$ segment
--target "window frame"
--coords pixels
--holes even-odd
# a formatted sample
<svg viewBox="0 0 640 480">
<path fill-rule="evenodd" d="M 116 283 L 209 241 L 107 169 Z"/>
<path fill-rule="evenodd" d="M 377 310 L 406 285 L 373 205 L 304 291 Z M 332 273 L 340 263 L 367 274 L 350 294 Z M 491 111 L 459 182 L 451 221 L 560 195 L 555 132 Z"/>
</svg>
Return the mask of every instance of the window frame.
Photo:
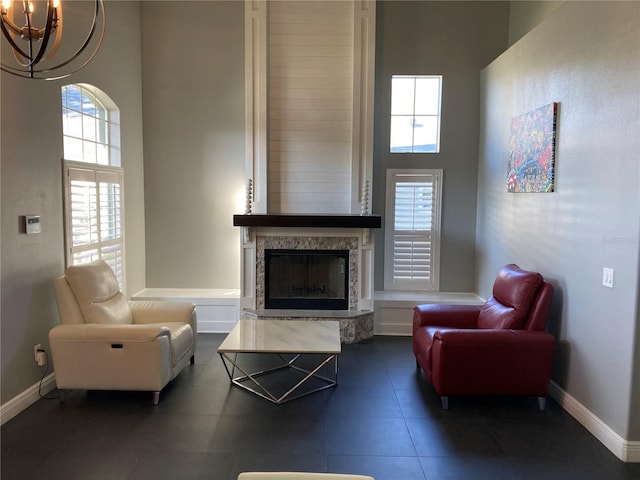
<svg viewBox="0 0 640 480">
<path fill-rule="evenodd" d="M 122 291 L 126 291 L 125 238 L 124 193 L 124 169 L 120 167 L 120 143 L 119 110 L 107 95 L 95 87 L 85 84 L 68 84 L 61 87 L 63 145 L 63 157 L 62 161 L 63 177 L 64 222 L 65 242 L 65 262 L 66 266 L 104 258 L 114 271 Z M 85 122 L 83 107 L 73 110 L 80 115 L 80 122 L 75 124 L 76 130 L 69 129 L 68 105 L 65 88 L 76 87 L 104 110 L 105 143 L 107 163 L 98 163 L 98 155 L 88 154 L 88 161 L 68 159 L 66 147 L 68 137 L 83 143 L 92 143 L 95 139 L 95 135 L 84 136 L 84 126 L 97 117 L 89 114 L 89 120 Z M 84 224 L 81 228 L 73 222 L 82 218 L 83 212 L 79 216 L 74 213 L 74 192 L 96 197 L 88 200 L 80 209 L 90 208 L 90 212 L 84 219 Z M 79 235 L 88 236 L 86 243 L 74 243 L 74 237 Z M 111 236 L 104 234 L 113 227 L 116 234 Z M 106 193 L 110 201 L 104 202 L 103 195 Z M 81 182 L 88 190 L 82 193 L 83 185 L 74 182 Z"/>
<path fill-rule="evenodd" d="M 68 161 L 64 160 L 63 165 L 65 183 L 64 187 L 65 238 L 65 257 L 67 266 L 84 262 L 75 263 L 76 254 L 82 255 L 87 252 L 96 251 L 92 256 L 84 261 L 92 261 L 98 259 L 104 259 L 109 263 L 118 279 L 121 289 L 125 291 L 125 248 L 124 225 L 124 188 L 123 169 L 118 167 L 96 166 L 88 163 Z M 95 237 L 84 243 L 74 245 L 74 218 L 72 197 L 74 193 L 73 181 L 81 181 L 87 184 L 93 183 L 96 195 L 95 214 L 94 224 L 95 232 Z M 105 222 L 103 216 L 104 204 L 102 200 L 101 185 L 107 184 L 118 185 L 120 210 L 117 212 L 120 235 L 109 238 L 105 238 L 103 226 Z M 105 253 L 114 247 L 119 247 L 121 260 L 115 264 L 110 263 L 108 257 Z M 113 208 L 109 203 L 107 208 Z"/>
<path fill-rule="evenodd" d="M 77 83 L 79 84 L 66 84 L 61 87 L 62 112 L 63 116 L 63 144 L 64 158 L 71 161 L 106 166 L 121 166 L 120 151 L 120 118 L 119 109 L 111 99 L 99 89 L 89 84 Z M 104 117 L 94 115 L 84 111 L 84 103 L 76 109 L 69 101 L 66 90 L 69 86 L 80 90 L 80 94 L 92 100 L 97 109 L 104 112 Z M 78 136 L 68 132 L 70 112 L 81 115 L 81 131 Z M 79 142 L 83 154 L 78 158 L 74 158 L 68 154 L 66 145 L 72 142 Z M 86 146 L 95 147 L 94 161 L 88 161 L 84 152 Z M 103 146 L 106 153 L 106 162 L 99 162 L 98 147 Z M 87 124 L 96 124 L 96 131 L 91 135 L 84 132 Z M 104 140 L 100 141 L 97 127 L 100 123 L 104 124 Z"/>
<path fill-rule="evenodd" d="M 408 153 L 415 154 L 436 154 L 440 153 L 441 141 L 442 100 L 443 84 L 443 75 L 407 75 L 391 75 L 390 90 L 389 130 L 389 153 L 394 154 L 404 154 Z M 415 150 L 416 145 L 415 140 L 415 126 L 412 130 L 412 136 L 410 150 L 393 150 L 392 142 L 394 127 L 394 119 L 403 118 L 411 117 L 414 126 L 418 117 L 433 118 L 436 120 L 436 142 L 434 151 L 425 151 Z M 416 82 L 420 79 L 438 79 L 437 113 L 417 113 L 416 108 Z M 411 79 L 414 83 L 414 90 L 412 96 L 412 110 L 411 114 L 407 113 L 394 113 L 393 101 L 394 97 L 394 79 Z"/>
<path fill-rule="evenodd" d="M 384 264 L 384 289 L 392 291 L 439 291 L 440 249 L 442 198 L 443 169 L 388 169 L 386 175 L 385 223 Z M 431 202 L 432 209 L 430 230 L 395 231 L 396 215 L 396 188 L 401 179 L 413 179 L 413 181 L 430 180 L 433 185 L 432 189 Z M 428 279 L 402 278 L 396 278 L 395 273 L 396 262 L 395 239 L 403 236 L 408 237 L 431 237 L 427 240 L 430 253 Z M 419 232 L 430 232 L 425 234 Z"/>
</svg>

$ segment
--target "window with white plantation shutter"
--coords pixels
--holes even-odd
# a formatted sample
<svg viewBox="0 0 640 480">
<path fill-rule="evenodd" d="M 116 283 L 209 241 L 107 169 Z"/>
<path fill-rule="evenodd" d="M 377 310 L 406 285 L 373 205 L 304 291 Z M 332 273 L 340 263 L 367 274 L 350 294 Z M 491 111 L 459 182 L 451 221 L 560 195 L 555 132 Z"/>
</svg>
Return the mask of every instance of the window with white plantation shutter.
<svg viewBox="0 0 640 480">
<path fill-rule="evenodd" d="M 387 190 L 385 233 L 385 289 L 418 291 L 423 290 L 438 290 L 439 250 L 440 189 L 442 170 L 415 170 L 387 170 Z"/>
<path fill-rule="evenodd" d="M 64 148 L 65 159 L 63 163 L 64 175 L 66 265 L 80 264 L 102 259 L 112 268 L 119 282 L 121 290 L 125 291 L 123 194 L 123 170 L 115 165 L 119 165 L 119 130 L 113 121 L 117 116 L 117 109 L 104 106 L 112 103 L 101 91 L 87 85 L 67 85 L 62 88 Z"/>
<path fill-rule="evenodd" d="M 124 282 L 124 248 L 122 208 L 122 172 L 120 168 L 100 169 L 87 169 L 71 162 L 65 162 L 67 185 L 67 209 L 68 229 L 67 236 L 70 240 L 67 244 L 67 251 L 68 264 L 79 264 L 101 259 L 110 265 L 117 277 L 122 289 Z"/>
</svg>

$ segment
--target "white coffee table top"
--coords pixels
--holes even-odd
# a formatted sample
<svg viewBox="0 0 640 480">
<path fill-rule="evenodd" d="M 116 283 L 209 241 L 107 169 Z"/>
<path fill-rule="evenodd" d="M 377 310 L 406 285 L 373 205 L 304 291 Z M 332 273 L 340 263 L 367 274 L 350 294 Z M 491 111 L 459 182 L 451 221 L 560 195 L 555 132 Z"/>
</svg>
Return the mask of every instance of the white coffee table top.
<svg viewBox="0 0 640 480">
<path fill-rule="evenodd" d="M 240 319 L 217 350 L 221 353 L 315 353 L 338 354 L 341 350 L 339 321 L 317 321 Z"/>
</svg>

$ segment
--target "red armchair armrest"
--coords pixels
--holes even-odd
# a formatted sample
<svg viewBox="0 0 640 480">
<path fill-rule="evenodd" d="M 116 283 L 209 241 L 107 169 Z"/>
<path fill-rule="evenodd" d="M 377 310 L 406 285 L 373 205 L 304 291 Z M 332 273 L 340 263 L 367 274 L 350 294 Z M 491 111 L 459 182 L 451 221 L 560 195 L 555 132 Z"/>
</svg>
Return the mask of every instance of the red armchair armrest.
<svg viewBox="0 0 640 480">
<path fill-rule="evenodd" d="M 413 328 L 414 335 L 418 328 L 426 326 L 437 326 L 446 328 L 473 329 L 477 327 L 477 321 L 482 305 L 462 305 L 440 304 L 426 304 L 414 307 Z"/>
<path fill-rule="evenodd" d="M 470 394 L 502 394 L 543 396 L 547 394 L 555 343 L 554 336 L 545 332 L 514 330 L 488 330 L 445 330 L 435 333 L 432 349 L 432 381 L 435 388 L 441 395 Z"/>
</svg>

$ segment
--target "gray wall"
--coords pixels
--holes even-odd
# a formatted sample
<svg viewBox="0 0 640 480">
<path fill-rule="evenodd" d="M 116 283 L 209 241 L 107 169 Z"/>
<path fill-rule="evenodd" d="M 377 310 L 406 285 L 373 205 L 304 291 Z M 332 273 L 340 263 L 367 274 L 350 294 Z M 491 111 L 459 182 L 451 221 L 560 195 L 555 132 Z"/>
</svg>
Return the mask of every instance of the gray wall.
<svg viewBox="0 0 640 480">
<path fill-rule="evenodd" d="M 239 229 L 232 226 L 232 214 L 244 212 L 244 191 L 247 180 L 244 171 L 244 2 L 142 2 L 142 10 L 145 176 L 147 287 L 238 288 L 240 271 Z"/>
<path fill-rule="evenodd" d="M 510 2 L 509 23 L 509 47 L 515 43 L 527 33 L 555 12 L 566 0 L 543 1 L 541 0 L 518 0 Z"/>
<path fill-rule="evenodd" d="M 443 168 L 444 174 L 440 271 L 440 290 L 452 292 L 474 292 L 476 183 L 477 177 L 479 99 L 480 71 L 507 48 L 509 6 L 508 2 L 393 2 L 377 3 L 374 170 L 373 175 L 373 213 L 384 215 L 386 170 L 390 168 Z M 441 149 L 439 154 L 389 154 L 390 82 L 392 74 L 442 74 L 443 78 Z M 376 253 L 375 290 L 384 290 L 383 262 L 384 256 L 383 229 L 376 232 Z"/>
<path fill-rule="evenodd" d="M 239 230 L 231 226 L 231 214 L 243 212 L 244 169 L 244 6 L 242 2 L 142 2 L 142 9 L 146 230 L 147 287 L 233 288 L 239 286 Z M 415 168 L 421 166 L 445 169 L 441 280 L 441 289 L 449 291 L 473 291 L 477 149 L 478 141 L 479 71 L 507 48 L 509 7 L 507 2 L 378 2 L 377 11 L 376 135 L 373 195 L 373 213 L 384 213 L 384 181 L 386 168 Z M 442 151 L 437 155 L 417 155 L 389 155 L 388 150 L 388 120 L 390 76 L 394 73 L 441 73 L 445 75 Z M 383 289 L 383 237 L 381 229 L 377 234 L 376 289 Z M 451 31 L 463 32 L 452 37 Z"/>
<path fill-rule="evenodd" d="M 626 440 L 640 440 L 639 372 L 633 370 L 638 358 L 638 283 L 640 212 L 640 117 L 638 93 L 640 82 L 640 4 L 636 2 L 567 2 L 483 71 L 477 221 L 476 255 L 479 295 L 488 296 L 498 268 L 509 261 L 539 271 L 556 285 L 556 290 L 550 328 L 558 340 L 552 379 L 562 388 Z M 554 101 L 559 102 L 556 192 L 547 194 L 507 194 L 505 185 L 510 118 Z M 602 287 L 602 267 L 615 268 L 615 289 Z"/>
<path fill-rule="evenodd" d="M 65 80 L 50 82 L 21 79 L 2 73 L 1 78 L 1 243 L 0 270 L 1 308 L 0 328 L 1 332 L 1 391 L 0 402 L 4 403 L 38 382 L 43 371 L 33 361 L 33 346 L 39 342 L 48 349 L 48 331 L 58 322 L 52 283 L 54 276 L 62 274 L 64 269 L 64 248 L 61 162 L 62 154 L 62 133 L 60 87 L 66 83 L 85 82 L 95 85 L 107 93 L 120 107 L 122 128 L 122 158 L 125 171 L 125 217 L 127 233 L 127 282 L 130 292 L 144 287 L 144 224 L 142 166 L 142 126 L 139 23 L 139 8 L 137 3 L 123 2 L 106 2 L 109 27 L 101 52 L 87 68 Z M 24 214 L 41 214 L 42 234 L 28 236 L 19 232 L 19 219 Z M 73 3 L 67 5 L 66 18 L 73 18 Z M 64 28 L 70 32 L 74 27 L 71 23 Z M 3 61 L 11 54 L 3 50 Z"/>
</svg>

